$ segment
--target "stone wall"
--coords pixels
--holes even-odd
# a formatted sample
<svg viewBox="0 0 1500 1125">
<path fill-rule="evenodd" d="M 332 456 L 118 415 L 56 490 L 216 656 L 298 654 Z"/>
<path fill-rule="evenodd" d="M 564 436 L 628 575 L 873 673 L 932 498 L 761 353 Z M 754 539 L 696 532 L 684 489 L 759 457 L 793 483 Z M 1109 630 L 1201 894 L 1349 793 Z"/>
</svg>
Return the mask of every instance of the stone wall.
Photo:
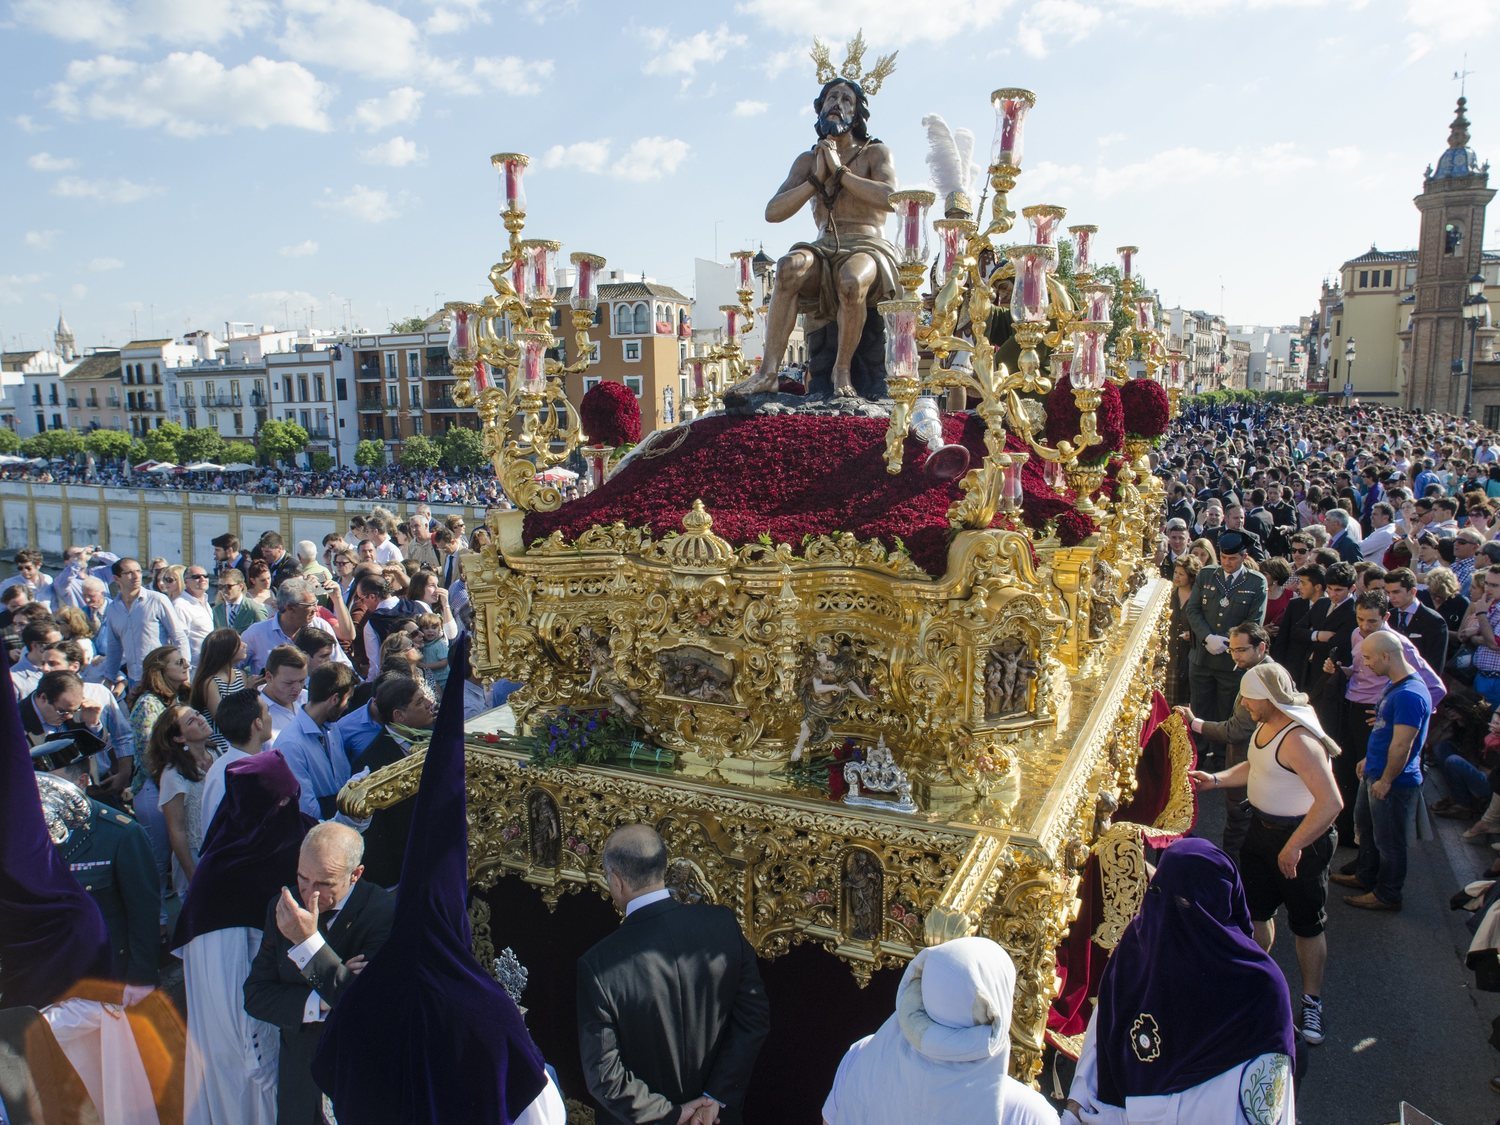
<svg viewBox="0 0 1500 1125">
<path fill-rule="evenodd" d="M 211 565 L 213 558 L 211 539 L 226 531 L 234 532 L 245 545 L 252 545 L 265 530 L 279 531 L 289 548 L 304 538 L 319 544 L 326 533 L 346 530 L 351 516 L 369 513 L 377 501 L 362 499 L 312 498 L 218 492 L 197 492 L 0 481 L 0 544 L 7 553 L 28 546 L 38 547 L 50 557 L 60 556 L 66 545 L 97 544 L 116 555 L 148 558 L 159 555 L 174 561 Z M 485 509 L 466 506 L 433 504 L 434 517 L 462 514 L 471 528 L 482 523 Z M 416 502 L 385 501 L 382 506 L 402 517 L 411 514 Z"/>
</svg>

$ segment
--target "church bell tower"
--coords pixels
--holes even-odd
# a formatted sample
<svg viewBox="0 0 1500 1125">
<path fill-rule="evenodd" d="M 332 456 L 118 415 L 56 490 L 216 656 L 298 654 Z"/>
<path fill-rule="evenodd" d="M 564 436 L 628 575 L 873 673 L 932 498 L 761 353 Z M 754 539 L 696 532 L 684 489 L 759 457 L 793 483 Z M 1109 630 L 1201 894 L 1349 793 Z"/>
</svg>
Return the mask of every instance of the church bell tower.
<svg viewBox="0 0 1500 1125">
<path fill-rule="evenodd" d="M 1410 323 L 1410 364 L 1404 405 L 1413 409 L 1461 413 L 1463 381 L 1452 376 L 1453 361 L 1466 359 L 1466 328 L 1462 314 L 1469 279 L 1480 271 L 1486 207 L 1497 191 L 1488 187 L 1488 162 L 1480 164 L 1470 144 L 1469 122 L 1465 114 L 1466 99 L 1460 96 L 1445 151 L 1424 176 L 1423 191 L 1413 200 L 1421 215 L 1415 286 L 1415 304 Z"/>
</svg>

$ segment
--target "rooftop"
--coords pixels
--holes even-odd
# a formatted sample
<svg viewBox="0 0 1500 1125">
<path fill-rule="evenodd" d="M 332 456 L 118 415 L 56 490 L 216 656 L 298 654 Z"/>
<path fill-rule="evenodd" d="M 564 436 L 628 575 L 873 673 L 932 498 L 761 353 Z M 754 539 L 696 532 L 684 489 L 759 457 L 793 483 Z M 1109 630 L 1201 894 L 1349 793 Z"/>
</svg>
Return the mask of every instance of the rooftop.
<svg viewBox="0 0 1500 1125">
<path fill-rule="evenodd" d="M 117 377 L 121 368 L 121 357 L 117 351 L 86 356 L 62 378 L 66 381 L 74 381 Z"/>
<path fill-rule="evenodd" d="M 1417 250 L 1380 251 L 1373 243 L 1366 253 L 1348 260 L 1344 265 L 1378 263 L 1397 263 L 1412 262 L 1416 260 Z"/>
<path fill-rule="evenodd" d="M 629 281 L 602 283 L 598 286 L 600 300 L 607 300 L 643 299 L 657 297 L 687 303 L 693 300 L 671 287 L 654 282 Z M 561 304 L 566 303 L 572 292 L 572 286 L 557 288 L 557 302 Z"/>
</svg>

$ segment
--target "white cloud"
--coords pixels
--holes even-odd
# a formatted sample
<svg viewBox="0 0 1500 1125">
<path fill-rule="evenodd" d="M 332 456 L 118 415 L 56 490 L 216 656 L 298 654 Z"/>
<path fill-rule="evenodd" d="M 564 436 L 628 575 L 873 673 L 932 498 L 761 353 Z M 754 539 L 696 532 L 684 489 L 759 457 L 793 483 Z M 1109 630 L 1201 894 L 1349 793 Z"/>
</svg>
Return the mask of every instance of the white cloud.
<svg viewBox="0 0 1500 1125">
<path fill-rule="evenodd" d="M 29 248 L 40 250 L 50 249 L 56 237 L 60 232 L 54 229 L 40 230 L 27 231 L 23 237 L 23 244 Z"/>
<path fill-rule="evenodd" d="M 103 179 L 87 180 L 81 177 L 69 176 L 58 179 L 53 187 L 53 194 L 63 198 L 84 199 L 113 204 L 128 204 L 138 202 L 162 191 L 159 187 L 139 184 L 124 178 L 112 180 Z"/>
<path fill-rule="evenodd" d="M 1203 183 L 1223 183 L 1248 178 L 1264 185 L 1329 165 L 1329 158 L 1300 150 L 1291 143 L 1282 142 L 1260 147 L 1221 151 L 1192 146 L 1178 146 L 1117 166 L 1064 164 L 1042 161 L 1027 169 L 1026 178 L 1030 191 L 1043 194 L 1057 187 L 1066 187 L 1100 200 L 1145 193 L 1165 193 Z M 1360 162 L 1359 150 L 1348 147 L 1338 150 L 1337 164 L 1347 168 Z M 1156 195 L 1157 202 L 1167 205 L 1164 195 Z"/>
<path fill-rule="evenodd" d="M 284 0 L 285 24 L 278 43 L 291 58 L 357 71 L 373 78 L 401 78 L 420 73 L 427 60 L 422 47 L 420 30 L 410 19 L 391 9 L 365 0 Z"/>
<path fill-rule="evenodd" d="M 515 96 L 529 96 L 542 92 L 544 80 L 551 77 L 555 67 L 551 59 L 527 60 L 514 56 L 480 57 L 474 59 L 472 66 L 474 76 L 484 81 L 498 91 Z"/>
<path fill-rule="evenodd" d="M 70 288 L 69 292 L 73 298 L 81 300 L 86 297 L 89 291 L 87 286 L 81 283 L 74 283 Z"/>
<path fill-rule="evenodd" d="M 752 100 L 742 100 L 736 102 L 732 111 L 734 116 L 742 118 L 756 117 L 763 114 L 769 109 L 768 102 Z"/>
<path fill-rule="evenodd" d="M 77 162 L 71 158 L 56 157 L 46 152 L 39 152 L 28 158 L 27 163 L 28 167 L 36 171 L 53 173 L 71 170 L 77 166 Z"/>
<path fill-rule="evenodd" d="M 601 175 L 607 167 L 610 153 L 611 140 L 605 139 L 596 141 L 582 141 L 567 145 L 555 145 L 546 150 L 540 161 L 542 167 L 552 169 L 566 169 Z"/>
<path fill-rule="evenodd" d="M 1018 23 L 1016 39 L 1022 50 L 1031 57 L 1042 58 L 1047 55 L 1051 44 L 1066 46 L 1076 43 L 1088 35 L 1105 16 L 1100 9 L 1076 0 L 1038 0 Z"/>
<path fill-rule="evenodd" d="M 339 211 L 359 221 L 374 224 L 382 223 L 397 217 L 406 201 L 404 194 L 394 197 L 386 190 L 356 185 L 340 196 L 332 189 L 325 189 L 324 198 L 319 205 L 331 210 Z"/>
<path fill-rule="evenodd" d="M 87 267 L 90 272 L 107 272 L 122 269 L 125 264 L 121 259 L 110 257 L 96 257 L 89 262 Z"/>
<path fill-rule="evenodd" d="M 317 254 L 319 246 L 317 241 L 309 239 L 298 243 L 282 246 L 278 252 L 280 256 L 292 258 L 308 257 Z"/>
<path fill-rule="evenodd" d="M 175 52 L 155 64 L 143 65 L 109 55 L 70 63 L 64 80 L 53 87 L 52 107 L 70 116 L 118 121 L 135 128 L 160 128 L 177 137 L 194 137 L 235 127 L 267 128 L 285 126 L 323 132 L 331 128 L 325 109 L 333 92 L 300 64 L 272 60 L 259 56 L 242 65 L 227 68 L 210 54 Z"/>
<path fill-rule="evenodd" d="M 1500 19 L 1500 13 L 1493 4 L 1462 4 L 1454 0 L 1405 0 L 1401 20 L 1413 28 L 1405 37 L 1407 51 L 1405 63 L 1410 64 L 1428 55 L 1436 48 L 1471 43 L 1485 35 Z"/>
<path fill-rule="evenodd" d="M 939 42 L 985 30 L 998 22 L 1012 6 L 1012 0 L 924 0 L 919 14 L 900 4 L 871 4 L 866 0 L 741 0 L 736 11 L 754 18 L 772 30 L 806 40 L 815 35 L 829 45 L 835 68 L 842 64 L 844 41 L 863 28 L 867 46 L 864 65 L 871 66 L 879 55 L 889 53 L 905 43 L 918 41 Z M 814 66 L 807 58 L 807 49 L 803 47 L 794 52 L 810 75 Z"/>
<path fill-rule="evenodd" d="M 49 131 L 50 127 L 37 122 L 29 115 L 21 114 L 12 118 L 13 123 L 26 134 L 36 134 Z"/>
<path fill-rule="evenodd" d="M 518 7 L 524 15 L 539 23 L 543 23 L 550 19 L 571 13 L 577 9 L 578 0 L 510 0 L 511 6 Z"/>
<path fill-rule="evenodd" d="M 411 86 L 400 86 L 381 97 L 364 100 L 355 108 L 354 119 L 357 124 L 369 131 L 374 132 L 387 127 L 409 123 L 416 120 L 420 114 L 424 94 Z"/>
<path fill-rule="evenodd" d="M 392 167 L 401 167 L 424 161 L 426 157 L 425 151 L 419 150 L 415 142 L 398 135 L 363 151 L 360 156 L 368 163 Z"/>
<path fill-rule="evenodd" d="M 273 6 L 266 0 L 143 0 L 129 5 L 115 0 L 17 0 L 11 9 L 18 22 L 64 41 L 86 43 L 104 49 L 136 48 L 156 39 L 173 44 L 212 45 L 262 27 L 268 20 Z"/>
<path fill-rule="evenodd" d="M 619 160 L 615 162 L 611 169 L 612 174 L 622 179 L 641 182 L 659 179 L 673 173 L 689 153 L 690 147 L 686 141 L 656 136 L 637 139 Z"/>
<path fill-rule="evenodd" d="M 41 282 L 45 278 L 44 274 L 33 273 L 22 275 L 14 274 L 0 275 L 0 303 L 7 304 L 20 303 L 25 295 L 25 291 Z"/>
<path fill-rule="evenodd" d="M 743 47 L 748 41 L 745 35 L 730 32 L 727 25 L 722 24 L 712 32 L 700 31 L 684 39 L 673 40 L 665 28 L 644 28 L 641 34 L 655 52 L 644 64 L 643 71 L 649 75 L 680 75 L 689 80 L 694 76 L 699 65 L 717 63 L 723 59 L 731 47 Z"/>
<path fill-rule="evenodd" d="M 436 0 L 433 11 L 423 23 L 423 31 L 428 35 L 443 35 L 465 30 L 479 24 L 490 24 L 490 15 L 485 9 L 486 0 Z"/>
</svg>

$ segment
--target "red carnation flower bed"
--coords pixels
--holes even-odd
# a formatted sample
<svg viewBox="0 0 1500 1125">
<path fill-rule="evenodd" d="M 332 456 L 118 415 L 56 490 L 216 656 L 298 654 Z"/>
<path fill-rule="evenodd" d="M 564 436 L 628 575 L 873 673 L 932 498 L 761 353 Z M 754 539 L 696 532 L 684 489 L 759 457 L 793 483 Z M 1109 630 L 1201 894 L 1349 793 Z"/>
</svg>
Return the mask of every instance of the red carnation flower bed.
<svg viewBox="0 0 1500 1125">
<path fill-rule="evenodd" d="M 1150 440 L 1160 437 L 1165 433 L 1170 420 L 1170 401 L 1166 390 L 1152 378 L 1138 378 L 1127 381 L 1119 390 L 1123 413 L 1125 433 L 1130 436 Z"/>
<path fill-rule="evenodd" d="M 591 444 L 612 447 L 637 443 L 641 436 L 640 406 L 636 395 L 622 383 L 606 380 L 597 384 L 584 395 L 579 406 L 580 419 L 584 433 Z"/>
<path fill-rule="evenodd" d="M 637 455 L 599 489 L 550 513 L 528 513 L 523 532 L 528 544 L 558 531 L 570 542 L 591 527 L 615 523 L 646 528 L 657 538 L 682 531 L 681 519 L 699 498 L 714 518 L 713 532 L 736 546 L 756 542 L 762 536 L 799 548 L 804 537 L 847 532 L 862 540 L 877 539 L 890 550 L 902 544 L 915 563 L 934 577 L 945 573 L 951 532 L 946 510 L 962 495 L 957 482 L 935 483 L 921 471 L 928 455 L 925 445 L 908 439 L 901 474 L 887 474 L 884 461 L 885 420 L 785 414 L 781 416 L 712 416 L 692 425 L 679 446 L 658 458 Z M 1043 479 L 1040 468 L 1029 462 L 1023 477 L 1025 522 L 1036 528 L 1073 510 L 1070 498 L 1056 493 Z M 985 452 L 982 422 L 972 414 L 950 414 L 943 417 L 945 441 L 965 444 L 976 467 Z M 664 435 L 656 441 L 671 442 L 676 435 Z"/>
<path fill-rule="evenodd" d="M 1083 451 L 1080 460 L 1087 465 L 1103 461 L 1112 452 L 1119 452 L 1123 447 L 1125 432 L 1124 416 L 1119 388 L 1106 382 L 1096 414 L 1096 427 L 1100 440 Z M 1081 417 L 1072 392 L 1072 381 L 1069 375 L 1060 381 L 1046 397 L 1046 437 L 1049 445 L 1055 446 L 1064 441 L 1073 441 L 1079 436 Z"/>
</svg>

